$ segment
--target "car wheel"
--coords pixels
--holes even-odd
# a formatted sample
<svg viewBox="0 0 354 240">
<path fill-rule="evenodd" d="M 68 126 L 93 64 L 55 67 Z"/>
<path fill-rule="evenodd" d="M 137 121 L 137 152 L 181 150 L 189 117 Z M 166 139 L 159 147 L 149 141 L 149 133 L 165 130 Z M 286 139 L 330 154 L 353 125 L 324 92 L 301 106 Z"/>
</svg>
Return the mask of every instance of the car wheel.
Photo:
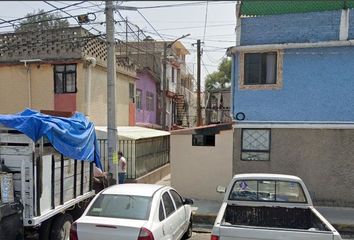
<svg viewBox="0 0 354 240">
<path fill-rule="evenodd" d="M 52 224 L 51 240 L 70 240 L 70 230 L 73 220 L 71 216 L 71 215 L 64 213 L 65 214 L 58 215 L 54 220 Z"/>
<path fill-rule="evenodd" d="M 190 217 L 188 228 L 184 235 L 183 235 L 182 239 L 188 239 L 192 237 L 193 229 L 193 224 L 192 217 Z"/>
</svg>

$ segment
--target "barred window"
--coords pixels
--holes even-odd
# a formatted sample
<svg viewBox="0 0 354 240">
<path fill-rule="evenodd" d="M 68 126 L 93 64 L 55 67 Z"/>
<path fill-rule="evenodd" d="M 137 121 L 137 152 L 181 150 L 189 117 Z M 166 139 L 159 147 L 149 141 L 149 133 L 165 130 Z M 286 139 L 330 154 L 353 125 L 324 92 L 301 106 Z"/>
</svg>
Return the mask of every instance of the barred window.
<svg viewBox="0 0 354 240">
<path fill-rule="evenodd" d="M 242 134 L 241 141 L 242 139 L 241 150 L 241 160 L 270 160 L 270 138 L 271 134 L 270 129 L 242 129 Z"/>
<path fill-rule="evenodd" d="M 76 64 L 70 64 L 68 65 L 55 65 L 54 68 L 54 90 L 56 94 L 69 93 L 74 93 L 77 91 L 76 86 L 76 79 L 77 75 L 76 70 Z"/>
</svg>

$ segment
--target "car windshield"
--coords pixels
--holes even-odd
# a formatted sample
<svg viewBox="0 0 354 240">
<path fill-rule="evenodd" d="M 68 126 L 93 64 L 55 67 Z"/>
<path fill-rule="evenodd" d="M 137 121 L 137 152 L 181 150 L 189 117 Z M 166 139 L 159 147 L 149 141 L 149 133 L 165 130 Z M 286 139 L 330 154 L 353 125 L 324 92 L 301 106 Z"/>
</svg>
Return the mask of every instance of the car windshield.
<svg viewBox="0 0 354 240">
<path fill-rule="evenodd" d="M 149 216 L 152 197 L 137 196 L 121 195 L 105 194 L 101 194 L 95 201 L 88 212 L 86 216 L 95 216 L 100 217 L 119 218 L 130 219 L 143 220 L 147 220 Z"/>
<path fill-rule="evenodd" d="M 236 181 L 229 196 L 229 200 L 252 201 L 261 201 L 282 202 L 305 203 L 307 202 L 302 188 L 300 184 L 296 182 L 288 181 L 261 180 L 260 180 L 239 180 L 241 181 Z"/>
</svg>

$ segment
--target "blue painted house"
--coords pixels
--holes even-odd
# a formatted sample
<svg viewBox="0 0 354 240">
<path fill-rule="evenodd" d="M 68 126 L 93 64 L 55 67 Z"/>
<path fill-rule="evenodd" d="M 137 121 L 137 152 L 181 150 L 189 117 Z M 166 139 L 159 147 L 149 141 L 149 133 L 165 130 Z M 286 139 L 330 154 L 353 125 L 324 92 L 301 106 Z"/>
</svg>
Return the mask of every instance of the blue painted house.
<svg viewBox="0 0 354 240">
<path fill-rule="evenodd" d="M 236 122 L 234 126 L 234 142 L 233 173 L 256 172 L 265 172 L 291 174 L 300 176 L 308 186 L 316 204 L 336 206 L 354 206 L 354 34 L 354 1 L 256 1 L 244 0 L 236 5 L 237 22 L 236 27 L 236 46 L 228 48 L 228 54 L 233 58 L 232 77 L 232 114 Z"/>
</svg>

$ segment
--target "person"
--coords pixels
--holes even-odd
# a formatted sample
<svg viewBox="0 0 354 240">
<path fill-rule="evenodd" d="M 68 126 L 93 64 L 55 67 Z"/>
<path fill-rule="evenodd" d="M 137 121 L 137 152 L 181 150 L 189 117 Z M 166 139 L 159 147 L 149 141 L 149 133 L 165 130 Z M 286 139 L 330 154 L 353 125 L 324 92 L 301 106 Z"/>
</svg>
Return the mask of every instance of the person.
<svg viewBox="0 0 354 240">
<path fill-rule="evenodd" d="M 118 153 L 118 176 L 119 184 L 121 184 L 125 183 L 126 175 L 126 168 L 127 162 L 125 158 L 124 157 L 123 153 L 120 150 Z"/>
</svg>

